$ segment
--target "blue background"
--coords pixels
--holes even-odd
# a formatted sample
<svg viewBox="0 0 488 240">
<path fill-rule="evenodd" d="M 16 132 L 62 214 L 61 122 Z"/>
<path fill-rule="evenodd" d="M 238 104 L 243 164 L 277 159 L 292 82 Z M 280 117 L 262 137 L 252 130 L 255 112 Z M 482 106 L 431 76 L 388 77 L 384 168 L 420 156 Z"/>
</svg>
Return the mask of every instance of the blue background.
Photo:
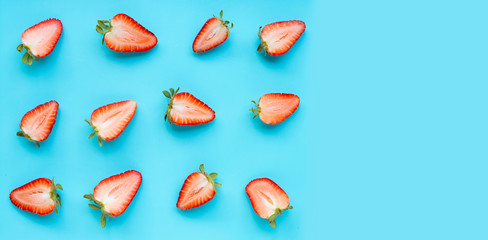
<svg viewBox="0 0 488 240">
<path fill-rule="evenodd" d="M 203 1 L 12 1 L 0 0 L 0 105 L 0 238 L 37 239 L 313 239 L 488 239 L 487 146 L 487 67 L 488 45 L 486 1 L 388 1 L 384 0 L 360 1 Z M 90 193 L 100 180 L 130 169 L 141 171 L 144 183 L 124 215 L 109 220 L 105 229 L 99 227 L 99 213 L 89 208 L 83 194 Z M 118 54 L 101 45 L 101 35 L 95 32 L 96 19 L 109 19 L 118 13 L 126 13 L 158 36 L 158 45 L 147 53 Z M 63 208 L 58 215 L 39 216 L 19 210 L 10 203 L 8 196 L 11 190 L 36 178 L 53 176 L 63 185 Z M 83 120 L 102 105 L 128 99 L 137 100 L 138 108 L 134 118 L 120 137 L 100 148 L 95 140 L 86 139 L 92 130 Z M 160 91 L 178 86 L 201 99 L 216 111 L 216 120 L 209 124 L 193 127 L 170 126 L 162 120 L 167 100 Z M 273 229 L 254 213 L 244 190 L 247 183 L 257 177 L 270 177 L 286 191 L 294 208 L 277 219 L 277 228 Z M 22 54 L 16 51 L 22 31 L 51 16 L 60 19 L 64 27 L 62 36 L 52 54 L 29 66 L 21 63 Z M 303 20 L 307 26 L 305 33 L 288 53 L 280 57 L 265 57 L 256 52 L 258 27 L 272 22 L 293 19 Z M 207 170 L 219 173 L 218 179 L 223 185 L 215 199 L 200 208 L 182 212 L 175 206 L 183 180 L 203 162 Z M 301 104 L 295 114 L 278 126 L 266 126 L 258 120 L 251 120 L 250 101 L 270 92 L 290 92 L 300 96 Z M 39 147 L 15 135 L 21 118 L 27 111 L 51 99 L 60 103 L 57 122 L 50 137 Z M 235 24 L 226 43 L 207 53 L 198 55 L 191 51 L 192 41 L 205 21 L 224 8 L 224 17 Z"/>
</svg>

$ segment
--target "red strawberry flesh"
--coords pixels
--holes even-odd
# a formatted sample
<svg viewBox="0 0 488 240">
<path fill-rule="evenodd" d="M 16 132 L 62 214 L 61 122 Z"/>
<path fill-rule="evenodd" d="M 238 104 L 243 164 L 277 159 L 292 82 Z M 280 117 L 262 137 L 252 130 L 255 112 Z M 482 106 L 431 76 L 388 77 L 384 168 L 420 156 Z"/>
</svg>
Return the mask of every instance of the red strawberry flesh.
<svg viewBox="0 0 488 240">
<path fill-rule="evenodd" d="M 28 183 L 14 190 L 10 194 L 10 199 L 13 204 L 19 208 L 36 214 L 42 215 L 46 215 L 50 213 L 55 210 L 58 204 L 60 205 L 60 198 L 56 192 L 56 188 L 61 190 L 61 187 L 55 187 L 52 182 L 52 181 L 46 178 L 39 178 Z"/>
<path fill-rule="evenodd" d="M 139 172 L 132 170 L 116 175 L 115 175 L 103 180 L 95 187 L 93 196 L 95 199 L 103 204 L 103 211 L 110 213 L 113 217 L 118 216 L 124 212 L 132 201 L 138 190 L 142 181 L 142 176 Z"/>
<path fill-rule="evenodd" d="M 29 51 L 36 57 L 44 57 L 51 53 L 55 46 L 62 32 L 63 28 L 61 21 L 57 19 L 49 19 L 35 25 L 24 31 L 21 38 L 24 47 L 28 47 Z"/>
<path fill-rule="evenodd" d="M 284 21 L 272 23 L 265 26 L 260 33 L 260 37 L 262 42 L 261 45 L 269 55 L 275 56 L 285 54 L 295 43 L 300 37 L 305 30 L 306 27 L 304 21 L 295 20 L 290 21 Z"/>
<path fill-rule="evenodd" d="M 217 175 L 216 173 L 207 174 L 204 170 L 203 163 L 200 167 L 201 172 L 195 172 L 188 176 L 184 183 L 179 195 L 177 203 L 177 207 L 181 210 L 185 210 L 201 206 L 202 205 L 213 199 L 216 193 L 216 187 L 220 187 L 222 185 L 214 181 Z"/>
<path fill-rule="evenodd" d="M 20 127 L 22 131 L 17 134 L 20 136 L 24 136 L 30 140 L 37 141 L 43 141 L 47 139 L 51 132 L 54 125 L 56 121 L 57 113 L 59 105 L 55 100 L 48 102 L 40 105 L 28 112 L 24 115 L 21 121 Z"/>
<path fill-rule="evenodd" d="M 132 119 L 136 111 L 137 107 L 137 103 L 132 100 L 126 100 L 128 101 L 123 101 L 106 105 L 99 108 L 94 111 L 91 116 L 91 124 L 97 134 L 101 138 L 106 141 L 112 140 L 116 138 L 121 134 Z"/>
<path fill-rule="evenodd" d="M 246 192 L 249 197 L 254 210 L 258 215 L 262 218 L 268 219 L 270 223 L 273 228 L 276 226 L 275 217 L 279 215 L 284 211 L 293 208 L 289 204 L 289 200 L 288 196 L 276 183 L 271 180 L 267 178 L 260 178 L 252 181 L 246 186 Z"/>
<path fill-rule="evenodd" d="M 179 88 L 175 91 L 171 88 L 171 93 L 167 91 L 163 91 L 165 96 L 170 99 L 165 115 L 165 120 L 169 117 L 169 122 L 178 125 L 195 125 L 207 123 L 212 121 L 215 117 L 215 112 L 207 105 L 195 97 L 191 94 L 186 92 L 178 93 Z"/>
<path fill-rule="evenodd" d="M 220 18 L 215 17 L 208 19 L 198 34 L 193 43 L 193 52 L 199 53 L 207 51 L 218 46 L 224 42 L 228 38 L 229 32 L 229 21 L 223 21 L 222 16 L 223 12 L 221 10 Z M 231 22 L 231 28 L 234 26 Z"/>
<path fill-rule="evenodd" d="M 270 93 L 262 96 L 259 101 L 257 109 L 251 109 L 252 112 L 259 116 L 264 123 L 274 125 L 282 122 L 291 115 L 295 112 L 299 105 L 300 101 L 299 97 L 293 94 L 281 93 Z"/>
<path fill-rule="evenodd" d="M 157 39 L 155 35 L 137 22 L 132 18 L 125 14 L 118 14 L 110 20 L 110 29 L 104 33 L 104 40 L 106 45 L 111 49 L 118 52 L 137 52 L 146 51 L 153 48 L 157 43 Z"/>
</svg>

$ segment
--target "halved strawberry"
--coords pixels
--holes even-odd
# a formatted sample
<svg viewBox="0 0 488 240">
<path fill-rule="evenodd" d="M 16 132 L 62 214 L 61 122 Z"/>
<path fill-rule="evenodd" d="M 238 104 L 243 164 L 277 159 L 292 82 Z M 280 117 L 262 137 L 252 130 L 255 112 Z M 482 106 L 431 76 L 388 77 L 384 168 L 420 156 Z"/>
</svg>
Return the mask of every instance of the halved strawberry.
<svg viewBox="0 0 488 240">
<path fill-rule="evenodd" d="M 123 173 L 109 177 L 101 181 L 94 189 L 94 193 L 84 195 L 84 197 L 94 202 L 96 204 L 88 204 L 90 208 L 102 211 L 101 220 L 102 229 L 106 224 L 106 216 L 115 217 L 121 215 L 128 207 L 136 194 L 142 182 L 142 174 L 134 170 L 130 170 Z"/>
<path fill-rule="evenodd" d="M 13 190 L 10 194 L 10 199 L 13 204 L 20 209 L 41 215 L 46 215 L 50 213 L 55 209 L 56 215 L 58 212 L 57 206 L 61 207 L 61 198 L 55 189 L 64 190 L 60 184 L 54 184 L 54 179 L 50 180 L 46 178 L 38 178 L 20 187 Z"/>
<path fill-rule="evenodd" d="M 215 117 L 215 112 L 209 107 L 204 103 L 195 97 L 191 94 L 186 92 L 178 93 L 179 87 L 176 91 L 172 88 L 170 88 L 170 91 L 163 91 L 163 93 L 166 97 L 170 99 L 164 118 L 165 120 L 168 119 L 169 123 L 174 123 L 177 125 L 195 125 L 207 123 L 212 121 Z"/>
<path fill-rule="evenodd" d="M 17 51 L 23 52 L 25 47 L 25 53 L 22 58 L 22 62 L 31 65 L 34 59 L 38 62 L 40 57 L 44 57 L 50 54 L 53 50 L 57 43 L 60 36 L 63 31 L 63 24 L 57 19 L 52 18 L 41 22 L 29 28 L 22 33 L 21 39 L 22 43 L 17 47 Z"/>
<path fill-rule="evenodd" d="M 279 123 L 283 121 L 288 117 L 295 112 L 299 105 L 300 101 L 299 97 L 293 94 L 281 93 L 271 93 L 263 95 L 260 99 L 258 103 L 251 101 L 256 105 L 256 109 L 253 108 L 249 110 L 254 113 L 253 119 L 258 116 L 264 123 L 273 125 Z"/>
<path fill-rule="evenodd" d="M 195 172 L 188 176 L 184 183 L 180 192 L 179 197 L 177 203 L 177 207 L 181 210 L 185 210 L 201 206 L 202 205 L 213 199 L 217 191 L 216 187 L 221 187 L 221 184 L 214 181 L 218 174 L 216 173 L 209 173 L 211 174 L 205 173 L 203 163 L 200 166 L 200 172 Z"/>
<path fill-rule="evenodd" d="M 21 121 L 20 126 L 21 131 L 17 132 L 17 136 L 24 137 L 36 144 L 39 148 L 41 146 L 38 142 L 46 140 L 50 134 L 54 125 L 56 121 L 57 113 L 59 105 L 56 101 L 52 100 L 52 101 L 42 104 L 31 110 L 24 115 Z"/>
<path fill-rule="evenodd" d="M 218 46 L 224 42 L 228 37 L 229 33 L 229 29 L 232 28 L 233 28 L 233 23 L 231 23 L 229 21 L 225 21 L 222 19 L 223 15 L 223 11 L 221 9 L 220 13 L 220 17 L 215 17 L 215 14 L 213 18 L 208 19 L 196 37 L 193 43 L 193 52 L 199 53 L 207 51 Z M 231 28 L 228 27 L 229 23 Z"/>
<path fill-rule="evenodd" d="M 94 111 L 91 116 L 91 122 L 85 118 L 85 121 L 93 128 L 94 132 L 90 134 L 88 138 L 91 139 L 93 136 L 98 135 L 98 141 L 100 146 L 102 146 L 102 140 L 110 141 L 116 138 L 121 134 L 132 119 L 136 111 L 137 107 L 137 103 L 132 100 L 127 100 L 106 105 L 99 108 Z"/>
<path fill-rule="evenodd" d="M 139 52 L 146 51 L 153 48 L 157 43 L 157 39 L 155 35 L 126 14 L 116 14 L 110 21 L 106 20 L 98 20 L 98 24 L 96 27 L 96 32 L 103 34 L 102 43 L 104 42 L 111 49 L 118 52 Z"/>
<path fill-rule="evenodd" d="M 267 219 L 273 229 L 276 225 L 275 218 L 279 215 L 284 211 L 288 209 L 292 209 L 293 207 L 289 205 L 289 200 L 288 196 L 276 183 L 271 180 L 267 178 L 261 178 L 251 181 L 246 187 L 246 192 L 249 197 L 254 210 L 262 218 Z"/>
<path fill-rule="evenodd" d="M 261 52 L 264 49 L 266 53 L 272 56 L 276 56 L 284 54 L 289 50 L 300 37 L 305 30 L 306 27 L 304 21 L 295 20 L 290 21 L 284 21 L 272 23 L 265 26 L 264 28 L 260 27 L 258 34 L 261 41 L 261 43 L 258 47 L 257 51 Z"/>
</svg>

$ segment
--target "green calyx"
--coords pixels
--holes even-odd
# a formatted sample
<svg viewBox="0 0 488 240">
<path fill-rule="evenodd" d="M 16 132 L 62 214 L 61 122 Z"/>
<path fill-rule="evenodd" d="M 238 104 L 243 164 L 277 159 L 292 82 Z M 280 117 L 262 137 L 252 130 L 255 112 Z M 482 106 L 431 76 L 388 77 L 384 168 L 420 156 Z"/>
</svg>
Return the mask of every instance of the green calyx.
<svg viewBox="0 0 488 240">
<path fill-rule="evenodd" d="M 59 184 L 54 184 L 54 176 L 51 183 L 51 190 L 49 194 L 51 199 L 55 202 L 55 210 L 56 214 L 58 214 L 58 210 L 57 207 L 61 208 L 61 198 L 59 194 L 58 194 L 56 190 L 59 189 L 59 190 L 63 190 L 62 186 Z"/>
<path fill-rule="evenodd" d="M 169 116 L 173 107 L 173 101 L 174 97 L 178 92 L 180 88 L 179 87 L 175 90 L 172 88 L 169 89 L 169 92 L 165 90 L 163 92 L 164 96 L 170 99 L 166 111 L 164 115 L 164 120 L 166 121 L 167 119 L 169 123 L 172 124 L 173 122 L 170 116 Z"/>
<path fill-rule="evenodd" d="M 96 31 L 101 34 L 103 34 L 102 42 L 102 46 L 104 43 L 105 34 L 111 31 L 112 30 L 112 26 L 110 22 L 111 21 L 105 20 L 99 20 L 97 21 L 98 25 L 96 25 Z"/>
<path fill-rule="evenodd" d="M 258 36 L 260 40 L 261 43 L 260 44 L 257 49 L 258 52 L 262 52 L 263 48 L 265 50 L 265 54 L 266 54 L 268 47 L 267 43 L 263 40 L 261 34 L 262 30 L 262 26 L 261 26 L 258 31 Z"/>
<path fill-rule="evenodd" d="M 101 148 L 103 144 L 103 139 L 99 136 L 99 132 L 98 128 L 91 123 L 88 119 L 87 119 L 84 120 L 93 128 L 94 132 L 89 135 L 88 138 L 89 139 L 93 138 L 96 134 L 97 136 L 98 142 Z"/>
<path fill-rule="evenodd" d="M 253 119 L 257 117 L 257 115 L 258 117 L 261 111 L 261 107 L 260 109 L 259 103 L 255 102 L 257 101 L 252 100 L 251 102 L 253 102 L 255 104 L 256 108 L 252 108 L 248 110 L 250 111 L 254 114 Z"/>
<path fill-rule="evenodd" d="M 24 45 L 25 44 L 20 44 L 19 46 L 18 44 L 17 50 L 21 53 L 22 53 L 24 49 L 24 47 L 26 51 L 22 58 L 22 62 L 25 63 L 29 64 L 27 65 L 32 65 L 33 61 L 34 60 L 39 61 L 39 58 L 34 55 L 31 51 L 29 47 Z"/>
<path fill-rule="evenodd" d="M 213 16 L 221 21 L 222 25 L 223 25 L 228 29 L 232 29 L 234 25 L 233 24 L 232 22 L 225 20 L 223 20 L 223 10 L 221 10 L 219 16 L 220 17 L 218 17 L 214 15 Z M 229 26 L 230 23 L 230 28 Z"/>
<path fill-rule="evenodd" d="M 89 200 L 94 202 L 95 204 L 90 203 L 90 204 L 87 205 L 92 209 L 97 210 L 101 210 L 102 213 L 101 216 L 100 220 L 101 226 L 103 229 L 106 225 L 107 217 L 113 217 L 113 215 L 105 210 L 104 204 L 94 198 L 93 194 L 87 194 L 83 196 L 85 197 L 83 198 L 89 199 Z"/>
<path fill-rule="evenodd" d="M 216 173 L 209 173 L 211 174 L 206 173 L 204 169 L 204 165 L 202 163 L 199 168 L 201 173 L 204 174 L 208 181 L 213 185 L 215 193 L 217 193 L 217 187 L 221 188 L 220 187 L 223 185 L 219 183 L 214 181 L 216 178 L 218 174 Z"/>
<path fill-rule="evenodd" d="M 289 205 L 289 206 L 284 209 L 280 209 L 278 208 L 276 209 L 274 214 L 269 217 L 268 220 L 269 223 L 272 228 L 276 228 L 276 224 L 275 219 L 278 215 L 280 215 L 285 211 L 289 209 L 293 209 L 293 207 Z"/>
<path fill-rule="evenodd" d="M 24 137 L 28 139 L 28 140 L 32 142 L 38 147 L 40 147 L 40 146 L 39 142 L 34 140 L 27 134 L 23 131 L 21 126 L 20 125 L 21 131 L 19 131 L 15 134 L 20 137 Z"/>
</svg>

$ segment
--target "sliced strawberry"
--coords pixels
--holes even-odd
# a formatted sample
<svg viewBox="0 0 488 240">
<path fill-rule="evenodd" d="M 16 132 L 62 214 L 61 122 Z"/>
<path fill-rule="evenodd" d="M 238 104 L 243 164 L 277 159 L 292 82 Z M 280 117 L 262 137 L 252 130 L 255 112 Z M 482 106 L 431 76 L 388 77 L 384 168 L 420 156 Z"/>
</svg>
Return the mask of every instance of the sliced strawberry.
<svg viewBox="0 0 488 240">
<path fill-rule="evenodd" d="M 259 103 L 252 101 L 256 106 L 256 109 L 253 108 L 249 110 L 254 113 L 253 119 L 258 116 L 264 123 L 273 125 L 282 122 L 291 115 L 295 112 L 299 105 L 300 101 L 299 97 L 293 94 L 281 93 L 270 93 L 264 95 L 260 98 Z"/>
<path fill-rule="evenodd" d="M 44 57 L 50 54 L 53 50 L 62 32 L 63 28 L 61 21 L 57 19 L 48 19 L 31 27 L 24 31 L 21 37 L 22 44 L 17 47 L 18 52 L 23 52 L 24 47 L 26 51 L 22 58 L 22 62 L 31 65 L 34 59 L 39 61 L 38 57 Z"/>
<path fill-rule="evenodd" d="M 274 229 L 276 226 L 275 218 L 279 215 L 284 211 L 288 209 L 292 209 L 293 207 L 289 205 L 289 200 L 288 196 L 276 183 L 271 180 L 267 178 L 262 178 L 251 181 L 246 187 L 246 192 L 249 197 L 254 210 L 262 218 L 269 219 L 267 220 Z"/>
<path fill-rule="evenodd" d="M 17 132 L 17 136 L 24 137 L 36 144 L 39 148 L 40 146 L 38 142 L 46 140 L 50 134 L 54 125 L 56 121 L 57 113 L 59 105 L 56 101 L 52 100 L 52 101 L 42 104 L 31 110 L 24 115 L 21 121 L 20 127 L 21 131 Z"/>
<path fill-rule="evenodd" d="M 94 129 L 94 133 L 91 133 L 88 138 L 91 139 L 96 133 L 98 136 L 98 141 L 100 146 L 102 146 L 102 140 L 110 141 L 116 138 L 121 134 L 132 119 L 136 111 L 137 107 L 137 103 L 132 100 L 127 100 L 106 105 L 99 108 L 94 111 L 91 116 L 91 122 L 88 120 L 84 120 Z"/>
<path fill-rule="evenodd" d="M 46 215 L 50 213 L 55 209 L 56 215 L 58 212 L 57 206 L 61 207 L 61 198 L 55 189 L 64 190 L 60 184 L 54 184 L 54 179 L 50 180 L 46 178 L 39 178 L 28 183 L 14 190 L 10 194 L 10 199 L 13 204 L 20 209 L 41 215 Z"/>
<path fill-rule="evenodd" d="M 195 125 L 207 123 L 212 121 L 215 117 L 215 112 L 209 107 L 204 103 L 195 97 L 191 94 L 186 92 L 178 93 L 179 88 L 175 91 L 171 87 L 170 92 L 164 90 L 163 93 L 166 97 L 170 99 L 164 118 L 165 120 L 168 119 L 169 123 L 174 123 L 177 125 Z"/>
<path fill-rule="evenodd" d="M 106 216 L 115 217 L 120 215 L 127 209 L 137 192 L 142 182 L 142 174 L 134 170 L 130 170 L 123 173 L 109 177 L 101 181 L 94 189 L 94 193 L 84 195 L 84 197 L 94 202 L 96 204 L 89 204 L 89 207 L 93 209 L 102 211 L 101 220 L 101 224 L 102 228 L 105 227 L 106 221 Z"/>
<path fill-rule="evenodd" d="M 229 33 L 229 29 L 232 28 L 233 28 L 233 23 L 231 23 L 229 21 L 225 21 L 222 19 L 223 15 L 223 10 L 220 13 L 220 18 L 215 16 L 212 18 L 208 19 L 196 37 L 193 43 L 193 52 L 199 53 L 207 51 L 218 46 L 224 42 L 228 37 Z M 228 27 L 229 23 L 231 28 Z"/>
<path fill-rule="evenodd" d="M 215 195 L 217 191 L 215 187 L 221 187 L 221 184 L 214 181 L 217 176 L 217 173 L 213 173 L 207 174 L 204 170 L 203 163 L 200 166 L 200 172 L 195 172 L 188 176 L 184 183 L 180 192 L 179 197 L 177 203 L 177 207 L 181 210 L 185 210 L 201 206 L 211 200 Z"/>
<path fill-rule="evenodd" d="M 116 14 L 110 21 L 106 20 L 98 20 L 98 24 L 96 27 L 96 31 L 103 34 L 102 43 L 104 42 L 111 49 L 118 52 L 139 52 L 146 51 L 153 48 L 157 43 L 157 39 L 155 35 L 126 14 Z"/>
<path fill-rule="evenodd" d="M 297 20 L 290 21 L 284 21 L 272 23 L 265 26 L 261 32 L 261 26 L 258 33 L 261 43 L 257 49 L 260 53 L 264 49 L 267 54 L 274 56 L 285 54 L 294 44 L 300 37 L 305 30 L 306 27 L 304 22 Z"/>
</svg>

